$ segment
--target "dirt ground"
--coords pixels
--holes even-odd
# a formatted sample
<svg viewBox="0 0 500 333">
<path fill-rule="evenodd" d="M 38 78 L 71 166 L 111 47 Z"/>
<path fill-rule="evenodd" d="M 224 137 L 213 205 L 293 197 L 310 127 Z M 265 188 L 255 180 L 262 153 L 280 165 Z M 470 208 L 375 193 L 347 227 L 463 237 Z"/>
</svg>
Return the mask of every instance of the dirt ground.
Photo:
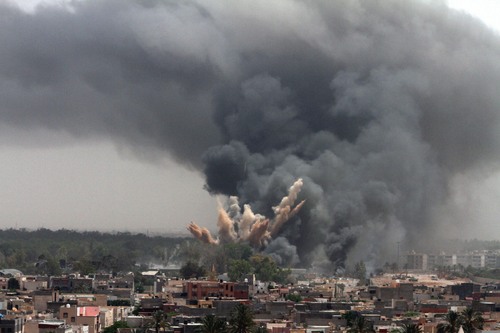
<svg viewBox="0 0 500 333">
<path fill-rule="evenodd" d="M 471 281 L 468 279 L 450 279 L 440 278 L 434 274 L 430 274 L 404 273 L 402 274 L 386 274 L 378 276 L 371 278 L 372 284 L 376 286 L 389 286 L 395 283 L 412 283 L 415 285 L 440 286 L 445 286 L 458 284 Z"/>
</svg>

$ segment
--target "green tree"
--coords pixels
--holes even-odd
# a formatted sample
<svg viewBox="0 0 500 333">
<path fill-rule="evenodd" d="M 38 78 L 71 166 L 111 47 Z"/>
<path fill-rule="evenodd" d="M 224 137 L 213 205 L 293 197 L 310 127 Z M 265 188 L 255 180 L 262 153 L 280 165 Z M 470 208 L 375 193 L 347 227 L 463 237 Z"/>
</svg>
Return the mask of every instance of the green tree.
<svg viewBox="0 0 500 333">
<path fill-rule="evenodd" d="M 47 274 L 50 276 L 60 276 L 62 273 L 62 271 L 60 267 L 60 263 L 54 258 L 52 256 L 47 258 L 46 269 L 47 267 Z"/>
<path fill-rule="evenodd" d="M 252 332 L 252 331 L 255 326 L 253 319 L 253 313 L 249 307 L 243 304 L 236 305 L 231 314 L 229 321 L 229 333 L 248 333 Z"/>
<path fill-rule="evenodd" d="M 220 272 L 224 272 L 228 271 L 232 261 L 235 260 L 243 260 L 248 261 L 253 252 L 252 248 L 248 244 L 240 243 L 230 243 L 215 247 L 213 246 L 207 247 L 204 252 L 204 258 L 205 262 L 215 265 L 216 270 Z"/>
<path fill-rule="evenodd" d="M 103 329 L 102 333 L 115 333 L 117 332 L 119 328 L 127 328 L 129 327 L 126 321 L 116 321 L 115 323 Z"/>
<path fill-rule="evenodd" d="M 183 278 L 187 279 L 192 278 L 196 278 L 201 277 L 206 275 L 206 272 L 204 268 L 195 263 L 191 261 L 188 261 L 187 263 L 183 265 L 180 269 L 180 273 Z"/>
<path fill-rule="evenodd" d="M 302 297 L 298 294 L 288 294 L 286 297 L 286 299 L 292 301 L 296 303 L 298 303 L 302 301 Z"/>
<path fill-rule="evenodd" d="M 478 330 L 483 330 L 484 319 L 479 311 L 474 311 L 470 306 L 461 311 L 459 315 L 459 320 L 462 327 L 465 333 L 472 333 Z"/>
<path fill-rule="evenodd" d="M 417 324 L 412 323 L 408 324 L 404 324 L 402 328 L 401 333 L 421 333 L 422 331 L 421 327 Z"/>
<path fill-rule="evenodd" d="M 284 269 L 286 268 L 277 267 L 277 269 L 274 275 L 274 276 L 273 280 L 278 283 L 282 284 L 286 283 L 291 274 L 291 269 L 288 268 Z"/>
<path fill-rule="evenodd" d="M 460 327 L 460 317 L 458 313 L 454 311 L 450 311 L 446 314 L 445 319 L 446 323 L 441 323 L 437 325 L 437 332 L 440 333 L 457 333 Z"/>
<path fill-rule="evenodd" d="M 353 275 L 355 275 L 353 277 L 359 280 L 359 285 L 365 285 L 366 281 L 366 269 L 365 265 L 363 261 L 360 261 L 355 264 Z"/>
<path fill-rule="evenodd" d="M 274 261 L 271 257 L 261 254 L 251 256 L 250 260 L 255 272 L 257 279 L 264 281 L 272 281 L 276 271 L 277 267 Z"/>
<path fill-rule="evenodd" d="M 13 256 L 13 266 L 16 267 L 22 267 L 25 265 L 27 256 L 25 251 L 23 250 L 25 249 L 17 249 Z"/>
<path fill-rule="evenodd" d="M 253 251 L 251 247 L 247 244 L 243 243 L 228 243 L 223 246 L 223 250 L 227 255 L 229 259 L 234 259 L 238 260 L 240 259 L 245 260 L 249 260 L 253 253 Z"/>
<path fill-rule="evenodd" d="M 76 272 L 77 270 L 80 274 L 84 275 L 87 275 L 91 273 L 95 272 L 95 268 L 90 261 L 86 258 L 83 257 L 79 259 L 81 260 L 76 261 L 73 267 Z"/>
<path fill-rule="evenodd" d="M 204 244 L 196 240 L 188 240 L 180 244 L 179 251 L 179 255 L 183 258 L 187 258 L 188 260 L 189 261 L 194 262 L 198 262 L 201 258 L 203 252 L 202 247 Z"/>
<path fill-rule="evenodd" d="M 214 315 L 206 315 L 202 320 L 202 325 L 200 329 L 200 333 L 222 333 L 226 332 L 227 328 L 226 322 L 222 319 L 218 318 Z"/>
<path fill-rule="evenodd" d="M 373 328 L 373 326 L 371 322 L 367 320 L 361 315 L 360 315 L 356 317 L 347 331 L 349 333 L 373 333 L 375 332 Z"/>
<path fill-rule="evenodd" d="M 153 319 L 152 326 L 155 330 L 155 333 L 159 333 L 160 329 L 165 330 L 165 328 L 169 326 L 168 321 L 167 315 L 164 311 L 160 310 L 158 310 L 153 313 L 152 318 Z"/>
<path fill-rule="evenodd" d="M 231 260 L 229 265 L 228 268 L 228 275 L 231 281 L 241 281 L 244 277 L 246 275 L 250 274 L 253 270 L 253 268 L 249 261 L 242 259 L 238 259 L 240 260 Z"/>
<path fill-rule="evenodd" d="M 254 267 L 254 271 L 256 278 L 262 281 L 272 281 L 280 283 L 284 283 L 291 271 L 288 269 L 283 269 L 277 266 L 276 262 L 269 256 L 258 254 L 250 257 L 250 264 Z"/>
<path fill-rule="evenodd" d="M 351 311 L 348 311 L 343 314 L 342 315 L 342 319 L 345 319 L 346 321 L 346 326 L 348 327 L 352 327 L 356 319 L 361 316 L 359 312 L 350 310 Z"/>
<path fill-rule="evenodd" d="M 258 326 L 260 327 L 256 327 L 254 331 L 254 333 L 268 333 L 268 329 L 267 331 L 266 327 L 262 326 Z"/>
</svg>

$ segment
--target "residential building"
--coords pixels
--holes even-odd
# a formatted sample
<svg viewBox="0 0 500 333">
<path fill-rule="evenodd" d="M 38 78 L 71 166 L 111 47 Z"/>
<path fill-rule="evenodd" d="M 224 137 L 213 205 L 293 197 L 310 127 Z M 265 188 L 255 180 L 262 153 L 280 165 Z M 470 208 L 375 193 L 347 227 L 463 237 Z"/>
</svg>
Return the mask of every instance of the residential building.
<svg viewBox="0 0 500 333">
<path fill-rule="evenodd" d="M 22 333 L 23 331 L 23 319 L 24 318 L 20 317 L 4 316 L 6 317 L 0 317 L 0 333 Z"/>
<path fill-rule="evenodd" d="M 59 319 L 65 320 L 67 324 L 71 324 L 88 326 L 89 330 L 89 333 L 96 333 L 100 331 L 100 308 L 96 306 L 88 306 L 84 307 L 74 306 L 61 306 L 59 313 Z"/>
</svg>

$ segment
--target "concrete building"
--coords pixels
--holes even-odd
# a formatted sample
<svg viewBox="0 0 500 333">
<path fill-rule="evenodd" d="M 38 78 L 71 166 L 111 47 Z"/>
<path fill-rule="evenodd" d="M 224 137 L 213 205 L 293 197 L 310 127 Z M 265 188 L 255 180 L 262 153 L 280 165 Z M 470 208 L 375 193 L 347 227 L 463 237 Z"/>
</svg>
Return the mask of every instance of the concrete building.
<svg viewBox="0 0 500 333">
<path fill-rule="evenodd" d="M 78 292 L 83 293 L 91 292 L 95 289 L 94 282 L 94 278 L 89 278 L 74 276 L 69 276 L 65 277 L 51 277 L 50 282 L 50 288 L 59 290 L 62 292 Z"/>
<path fill-rule="evenodd" d="M 408 269 L 413 270 L 422 270 L 424 271 L 428 269 L 428 255 L 419 253 L 412 252 L 407 255 L 407 265 Z"/>
<path fill-rule="evenodd" d="M 88 326 L 89 333 L 95 333 L 100 332 L 101 327 L 100 322 L 100 308 L 96 306 L 81 307 L 77 306 L 61 306 L 59 313 L 59 319 L 63 319 L 67 324 L 74 325 L 81 325 Z"/>
<path fill-rule="evenodd" d="M 73 333 L 73 330 L 71 326 L 66 324 L 65 320 L 33 320 L 27 321 L 24 325 L 24 333 Z"/>
<path fill-rule="evenodd" d="M 397 299 L 403 299 L 409 301 L 413 301 L 413 283 L 395 283 L 389 287 L 376 287 L 376 295 L 377 299 L 379 299 L 383 301 Z"/>
<path fill-rule="evenodd" d="M 5 317 L 1 317 L 0 320 L 0 333 L 22 333 L 23 331 L 23 318 L 19 317 L 13 317 L 7 316 Z"/>
<path fill-rule="evenodd" d="M 433 254 L 415 253 L 414 251 L 406 254 L 406 264 L 409 270 L 419 270 L 426 271 L 435 269 L 435 268 L 443 266 L 448 267 L 459 266 L 466 267 L 470 266 L 474 268 L 498 268 L 500 265 L 499 254 L 491 251 L 476 251 L 468 253 L 457 253 L 447 254 L 443 253 L 439 254 Z"/>
<path fill-rule="evenodd" d="M 489 253 L 485 254 L 485 267 L 492 268 L 499 268 L 500 266 L 500 260 L 499 260 L 497 255 L 492 253 Z"/>
<path fill-rule="evenodd" d="M 460 300 L 464 300 L 468 297 L 472 297 L 473 293 L 478 293 L 480 290 L 480 286 L 476 284 L 470 283 L 462 283 L 458 285 L 452 285 L 451 288 L 451 294 L 456 295 L 458 295 Z"/>
<path fill-rule="evenodd" d="M 249 291 L 248 284 L 244 283 L 225 282 L 211 281 L 187 281 L 184 285 L 184 291 L 187 295 L 187 300 L 198 300 L 213 297 L 219 298 L 219 297 L 243 299 L 248 299 L 249 295 Z"/>
<path fill-rule="evenodd" d="M 59 295 L 60 295 L 58 290 L 50 290 L 47 289 L 43 290 L 36 290 L 32 292 L 32 297 L 34 309 L 39 312 L 44 312 L 48 310 L 48 303 L 51 302 L 55 302 L 59 301 Z"/>
<path fill-rule="evenodd" d="M 21 278 L 21 282 L 20 284 L 21 288 L 27 291 L 43 290 L 47 289 L 48 285 L 47 281 L 45 279 L 41 279 L 33 276 L 26 276 Z"/>
</svg>

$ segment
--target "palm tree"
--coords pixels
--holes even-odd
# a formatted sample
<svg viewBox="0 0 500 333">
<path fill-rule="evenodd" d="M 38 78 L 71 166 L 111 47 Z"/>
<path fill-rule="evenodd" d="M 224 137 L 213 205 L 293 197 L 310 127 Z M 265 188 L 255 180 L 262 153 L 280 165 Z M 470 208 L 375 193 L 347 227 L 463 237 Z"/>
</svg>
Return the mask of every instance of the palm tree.
<svg viewBox="0 0 500 333">
<path fill-rule="evenodd" d="M 442 323 L 438 324 L 437 329 L 437 333 L 458 333 L 458 331 L 460 327 L 460 318 L 458 313 L 450 310 L 446 315 L 445 317 L 446 323 Z"/>
<path fill-rule="evenodd" d="M 368 321 L 361 315 L 357 317 L 356 317 L 347 331 L 349 333 L 373 333 L 375 332 L 373 328 L 372 323 Z"/>
<path fill-rule="evenodd" d="M 409 324 L 404 324 L 403 329 L 402 327 L 401 333 L 421 333 L 422 331 L 421 327 L 417 324 L 411 323 Z"/>
<path fill-rule="evenodd" d="M 153 320 L 152 325 L 155 329 L 155 333 L 159 333 L 160 329 L 161 328 L 164 332 L 165 328 L 169 326 L 167 319 L 167 315 L 164 311 L 160 310 L 158 310 L 154 312 L 152 316 Z"/>
<path fill-rule="evenodd" d="M 222 319 L 218 318 L 214 315 L 206 315 L 202 320 L 202 325 L 200 331 L 200 333 L 221 333 L 226 332 L 227 328 L 226 322 Z"/>
<path fill-rule="evenodd" d="M 229 333 L 251 333 L 255 325 L 253 318 L 253 314 L 250 308 L 245 305 L 240 303 L 234 308 L 231 314 L 229 321 Z"/>
<path fill-rule="evenodd" d="M 356 319 L 361 315 L 359 312 L 350 310 L 343 314 L 342 314 L 341 318 L 346 320 L 346 326 L 348 327 L 352 327 L 353 324 Z"/>
<path fill-rule="evenodd" d="M 480 330 L 483 328 L 484 320 L 481 313 L 477 311 L 475 311 L 470 307 L 466 307 L 459 315 L 460 322 L 465 333 L 472 333 L 476 330 Z"/>
</svg>

